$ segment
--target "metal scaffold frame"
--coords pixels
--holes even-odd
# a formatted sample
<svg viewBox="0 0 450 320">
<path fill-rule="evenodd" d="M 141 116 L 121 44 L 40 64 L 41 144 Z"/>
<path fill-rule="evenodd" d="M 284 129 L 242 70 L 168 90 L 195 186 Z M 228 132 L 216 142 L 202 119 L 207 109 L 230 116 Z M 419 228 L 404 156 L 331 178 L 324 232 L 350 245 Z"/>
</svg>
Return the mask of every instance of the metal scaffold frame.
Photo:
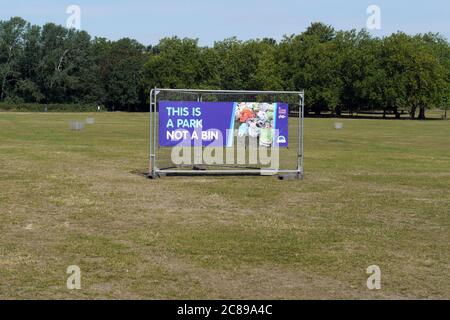
<svg viewBox="0 0 450 320">
<path fill-rule="evenodd" d="M 237 90 L 215 90 L 193 89 L 171 89 L 153 88 L 150 92 L 149 134 L 150 157 L 149 158 L 149 178 L 156 178 L 167 175 L 197 175 L 201 174 L 246 175 L 261 175 L 262 169 L 246 169 L 242 168 L 230 169 L 199 170 L 195 169 L 172 169 L 174 168 L 162 169 L 158 168 L 157 148 L 158 124 L 158 119 L 157 115 L 158 109 L 158 95 L 163 92 L 197 95 L 197 101 L 202 101 L 202 95 L 298 95 L 299 110 L 298 111 L 298 138 L 297 161 L 296 169 L 281 169 L 276 170 L 276 174 L 293 174 L 298 178 L 303 178 L 304 172 L 304 105 L 305 97 L 304 90 L 298 91 L 259 91 Z"/>
</svg>

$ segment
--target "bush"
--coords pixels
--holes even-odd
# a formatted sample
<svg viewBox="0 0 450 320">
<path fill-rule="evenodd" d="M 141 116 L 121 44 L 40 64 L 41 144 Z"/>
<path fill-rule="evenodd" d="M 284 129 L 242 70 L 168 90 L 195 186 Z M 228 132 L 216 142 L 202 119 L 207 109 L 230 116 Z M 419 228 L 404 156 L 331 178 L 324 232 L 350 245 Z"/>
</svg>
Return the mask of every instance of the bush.
<svg viewBox="0 0 450 320">
<path fill-rule="evenodd" d="M 92 112 L 97 111 L 97 106 L 93 105 L 77 104 L 48 104 L 26 103 L 18 103 L 2 102 L 0 105 L 0 111 L 28 112 L 45 112 L 43 111 L 52 112 Z M 102 107 L 102 111 L 106 111 L 104 107 Z"/>
</svg>

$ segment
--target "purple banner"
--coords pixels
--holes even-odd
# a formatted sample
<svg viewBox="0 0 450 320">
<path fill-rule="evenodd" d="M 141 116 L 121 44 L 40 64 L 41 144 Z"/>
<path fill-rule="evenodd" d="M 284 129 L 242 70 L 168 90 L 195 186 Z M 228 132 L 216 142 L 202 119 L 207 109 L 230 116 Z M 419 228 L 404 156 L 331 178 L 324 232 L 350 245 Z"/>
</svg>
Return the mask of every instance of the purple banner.
<svg viewBox="0 0 450 320">
<path fill-rule="evenodd" d="M 179 145 L 188 146 L 223 146 L 232 147 L 236 135 L 240 137 L 250 136 L 258 139 L 260 146 L 270 147 L 274 145 L 288 147 L 288 105 L 284 103 L 276 103 L 214 102 L 170 101 L 159 101 L 159 145 L 163 147 L 171 147 Z"/>
</svg>

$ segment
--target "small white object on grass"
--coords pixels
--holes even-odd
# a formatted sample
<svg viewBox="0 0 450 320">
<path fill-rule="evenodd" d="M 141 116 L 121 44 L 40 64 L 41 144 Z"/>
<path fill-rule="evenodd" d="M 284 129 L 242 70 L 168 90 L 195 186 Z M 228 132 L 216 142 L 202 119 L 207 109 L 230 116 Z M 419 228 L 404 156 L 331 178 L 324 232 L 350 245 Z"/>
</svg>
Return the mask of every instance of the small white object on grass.
<svg viewBox="0 0 450 320">
<path fill-rule="evenodd" d="M 343 123 L 339 122 L 335 122 L 334 127 L 336 127 L 334 128 L 338 130 L 343 129 L 344 126 Z"/>
<path fill-rule="evenodd" d="M 95 119 L 93 118 L 87 118 L 86 120 L 86 124 L 91 125 L 95 124 Z"/>
<path fill-rule="evenodd" d="M 76 121 L 72 121 L 68 124 L 70 125 L 70 129 L 76 131 L 80 131 L 84 129 L 85 123 L 83 122 Z"/>
</svg>

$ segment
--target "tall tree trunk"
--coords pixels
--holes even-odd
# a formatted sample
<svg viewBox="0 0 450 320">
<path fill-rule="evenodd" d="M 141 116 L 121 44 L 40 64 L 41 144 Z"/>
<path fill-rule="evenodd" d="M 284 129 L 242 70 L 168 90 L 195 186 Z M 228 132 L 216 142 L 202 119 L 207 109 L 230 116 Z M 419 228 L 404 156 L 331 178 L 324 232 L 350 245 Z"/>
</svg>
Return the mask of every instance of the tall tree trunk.
<svg viewBox="0 0 450 320">
<path fill-rule="evenodd" d="M 398 110 L 398 107 L 394 107 L 395 118 L 398 119 L 400 118 L 400 114 Z"/>
<path fill-rule="evenodd" d="M 411 119 L 415 119 L 416 108 L 418 107 L 414 106 L 412 107 L 411 108 L 410 113 L 410 117 Z"/>
<path fill-rule="evenodd" d="M 421 120 L 425 120 L 426 116 L 425 118 L 425 106 L 420 106 L 419 110 L 419 114 L 418 119 Z"/>
<path fill-rule="evenodd" d="M 0 101 L 3 101 L 5 96 L 5 89 L 8 75 L 10 71 L 9 69 L 8 71 L 6 71 L 4 76 L 3 77 L 2 81 L 1 90 Z"/>
<path fill-rule="evenodd" d="M 8 65 L 8 69 L 5 73 L 2 80 L 1 90 L 0 101 L 3 101 L 4 99 L 4 92 L 6 84 L 7 77 L 9 72 L 10 72 L 10 61 L 12 53 L 12 46 L 9 47 L 9 52 L 8 57 L 6 63 Z"/>
<path fill-rule="evenodd" d="M 3 79 L 1 89 L 0 101 L 3 101 L 4 99 L 4 90 L 6 82 L 6 75 Z"/>
<path fill-rule="evenodd" d="M 320 106 L 316 106 L 315 105 L 314 110 L 316 116 L 320 116 L 321 112 L 321 108 Z"/>
</svg>

